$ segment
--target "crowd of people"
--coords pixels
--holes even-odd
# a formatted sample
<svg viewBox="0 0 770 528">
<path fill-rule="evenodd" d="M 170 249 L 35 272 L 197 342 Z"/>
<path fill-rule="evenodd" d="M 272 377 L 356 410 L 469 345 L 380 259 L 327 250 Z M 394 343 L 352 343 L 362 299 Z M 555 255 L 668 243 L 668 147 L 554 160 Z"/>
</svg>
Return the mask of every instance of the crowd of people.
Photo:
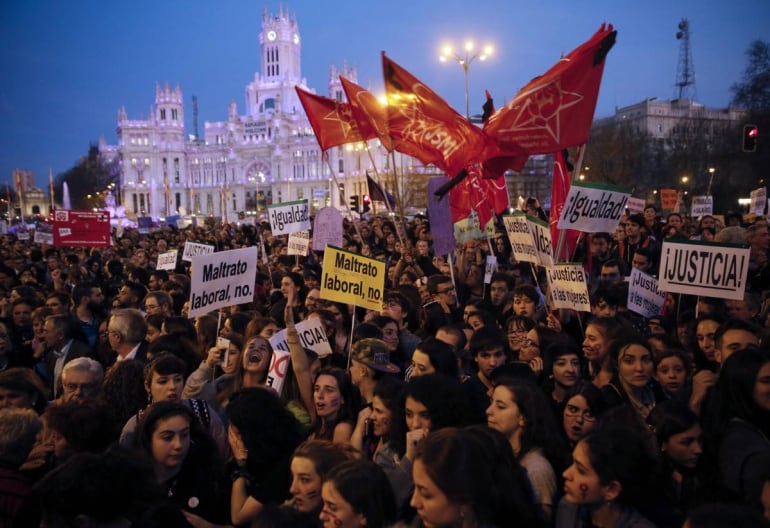
<svg viewBox="0 0 770 528">
<path fill-rule="evenodd" d="M 501 222 L 496 237 L 459 244 L 452 255 L 434 255 L 430 221 L 420 215 L 398 227 L 390 216 L 343 222 L 344 248 L 387 263 L 381 312 L 331 301 L 321 296 L 322 254 L 287 255 L 287 239 L 270 235 L 269 225 L 157 229 L 145 235 L 128 229 L 108 248 L 51 248 L 3 234 L 0 249 L 0 526 L 57 526 L 450 527 L 763 527 L 770 523 L 770 351 L 768 338 L 770 276 L 768 224 L 760 218 L 747 227 L 739 216 L 688 218 L 675 213 L 662 217 L 651 205 L 641 214 L 626 214 L 615 233 L 582 234 L 573 257 L 587 269 L 592 314 L 551 308 L 544 269 L 517 261 Z M 749 244 L 751 251 L 744 299 L 736 301 L 668 293 L 663 313 L 647 319 L 627 308 L 628 274 L 635 268 L 656 276 L 663 240 L 697 240 Z M 217 252 L 258 245 L 267 257 L 259 263 L 253 301 L 189 319 L 190 263 L 180 260 L 173 271 L 154 269 L 158 255 L 189 241 L 213 245 Z M 270 339 L 284 329 L 291 360 L 279 391 L 268 387 L 273 351 Z M 296 325 L 311 317 L 321 321 L 332 352 L 322 357 L 302 346 Z M 484 273 L 488 254 L 497 256 L 497 270 Z M 539 214 L 537 202 L 529 201 L 530 214 Z"/>
</svg>

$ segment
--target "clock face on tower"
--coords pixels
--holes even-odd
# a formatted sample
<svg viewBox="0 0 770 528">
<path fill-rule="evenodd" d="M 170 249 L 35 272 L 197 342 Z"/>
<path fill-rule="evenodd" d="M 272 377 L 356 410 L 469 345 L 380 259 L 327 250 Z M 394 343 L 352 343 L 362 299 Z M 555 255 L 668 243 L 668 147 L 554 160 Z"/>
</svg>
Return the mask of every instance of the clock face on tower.
<svg viewBox="0 0 770 528">
<path fill-rule="evenodd" d="M 298 44 L 300 40 L 299 35 L 295 33 L 293 36 L 293 42 L 296 44 Z"/>
<path fill-rule="evenodd" d="M 276 35 L 275 31 L 272 31 L 272 30 L 268 32 L 267 35 L 268 40 L 273 41 L 275 40 L 277 35 Z"/>
</svg>

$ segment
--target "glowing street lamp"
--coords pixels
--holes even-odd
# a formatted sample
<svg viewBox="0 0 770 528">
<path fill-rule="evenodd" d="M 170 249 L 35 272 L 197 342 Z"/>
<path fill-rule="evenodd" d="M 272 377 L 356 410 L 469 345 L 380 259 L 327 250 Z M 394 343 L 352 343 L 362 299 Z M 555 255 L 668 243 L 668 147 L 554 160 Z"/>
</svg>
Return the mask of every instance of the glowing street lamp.
<svg viewBox="0 0 770 528">
<path fill-rule="evenodd" d="M 490 45 L 486 45 L 482 48 L 474 53 L 474 43 L 469 40 L 465 42 L 462 52 L 458 53 L 452 45 L 448 44 L 443 47 L 440 54 L 439 59 L 442 62 L 453 60 L 460 64 L 463 69 L 465 81 L 466 118 L 470 119 L 469 108 L 469 66 L 476 60 L 485 61 L 493 52 L 493 47 Z"/>
</svg>

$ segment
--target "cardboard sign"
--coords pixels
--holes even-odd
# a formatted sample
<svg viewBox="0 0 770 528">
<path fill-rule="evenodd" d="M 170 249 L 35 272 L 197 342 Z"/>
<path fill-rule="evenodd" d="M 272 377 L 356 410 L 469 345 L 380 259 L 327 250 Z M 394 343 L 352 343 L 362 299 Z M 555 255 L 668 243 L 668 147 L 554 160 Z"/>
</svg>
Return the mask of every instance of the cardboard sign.
<svg viewBox="0 0 770 528">
<path fill-rule="evenodd" d="M 178 250 L 174 249 L 159 254 L 156 265 L 156 269 L 161 270 L 175 270 L 177 262 Z"/>
<path fill-rule="evenodd" d="M 274 348 L 265 385 L 270 388 L 280 395 L 282 391 L 286 376 L 290 367 L 290 352 L 287 350 L 283 350 Z M 270 341 L 272 345 L 272 339 Z"/>
<path fill-rule="evenodd" d="M 598 232 L 612 232 L 619 223 L 627 205 L 630 192 L 624 188 L 607 185 L 582 183 L 574 182 L 571 187 L 560 216 L 557 227 L 561 229 L 573 229 L 591 233 Z"/>
<path fill-rule="evenodd" d="M 296 231 L 309 231 L 311 228 L 310 220 L 309 203 L 307 199 L 297 201 L 281 203 L 268 206 L 268 214 L 270 221 L 272 235 L 289 234 Z"/>
<path fill-rule="evenodd" d="M 206 255 L 213 254 L 215 249 L 213 245 L 209 245 L 186 241 L 185 244 L 182 256 L 182 261 L 192 262 L 193 257 L 201 255 Z"/>
<path fill-rule="evenodd" d="M 53 245 L 53 232 L 43 231 L 38 229 L 35 232 L 33 242 L 41 244 Z"/>
<path fill-rule="evenodd" d="M 194 257 L 191 272 L 190 318 L 207 313 L 215 309 L 253 301 L 255 280 L 257 269 L 257 248 L 249 247 Z"/>
<path fill-rule="evenodd" d="M 287 255 L 307 256 L 310 245 L 310 231 L 298 231 L 289 234 L 287 248 Z"/>
<path fill-rule="evenodd" d="M 662 291 L 738 300 L 743 299 L 748 273 L 750 248 L 742 246 L 703 242 L 671 242 L 663 241 L 658 277 Z"/>
<path fill-rule="evenodd" d="M 312 350 L 318 354 L 319 358 L 324 358 L 332 353 L 332 349 L 325 331 L 321 318 L 313 316 L 296 324 L 295 327 L 298 333 L 300 342 L 302 347 Z M 271 337 L 269 341 L 274 350 L 279 349 L 285 351 L 289 351 L 286 329 L 282 329 Z"/>
<path fill-rule="evenodd" d="M 454 238 L 457 244 L 462 244 L 484 238 L 484 235 L 481 231 L 478 216 L 475 211 L 472 211 L 470 215 L 466 218 L 454 223 L 453 226 Z"/>
<path fill-rule="evenodd" d="M 661 314 L 665 301 L 665 293 L 660 290 L 658 280 L 651 276 L 635 268 L 631 272 L 629 279 L 629 290 L 627 300 L 627 308 L 647 318 Z"/>
<path fill-rule="evenodd" d="M 555 262 L 553 256 L 553 249 L 550 226 L 547 222 L 543 221 L 538 218 L 527 215 L 526 217 L 533 241 L 537 251 L 539 265 L 546 267 L 552 267 Z"/>
<path fill-rule="evenodd" d="M 109 212 L 102 211 L 56 210 L 54 214 L 53 244 L 57 247 L 110 247 L 110 221 Z"/>
<path fill-rule="evenodd" d="M 691 209 L 691 217 L 696 218 L 707 215 L 713 215 L 713 196 L 695 196 L 692 198 Z"/>
<path fill-rule="evenodd" d="M 315 216 L 312 240 L 312 246 L 314 251 L 324 251 L 327 244 L 339 247 L 343 245 L 343 235 L 342 224 L 343 222 L 341 214 L 337 209 L 330 207 L 325 207 L 318 211 Z"/>
<path fill-rule="evenodd" d="M 664 211 L 672 211 L 676 210 L 679 198 L 676 189 L 661 189 L 660 191 L 661 209 Z"/>
<path fill-rule="evenodd" d="M 506 215 L 502 217 L 515 259 L 520 262 L 529 262 L 535 264 L 539 264 L 538 252 L 530 231 L 526 214 L 522 212 L 514 212 L 513 215 Z"/>
<path fill-rule="evenodd" d="M 627 208 L 630 214 L 642 214 L 646 206 L 646 202 L 644 199 L 632 197 L 628 197 Z"/>
<path fill-rule="evenodd" d="M 384 262 L 331 246 L 327 246 L 324 255 L 323 269 L 320 288 L 320 294 L 321 298 L 381 311 L 386 271 Z"/>
<path fill-rule="evenodd" d="M 579 311 L 591 312 L 590 298 L 588 292 L 587 275 L 581 264 L 564 263 L 560 263 L 546 270 L 548 277 L 551 306 L 555 308 L 571 309 Z"/>
<path fill-rule="evenodd" d="M 758 216 L 764 215 L 767 198 L 767 192 L 765 186 L 757 189 L 750 192 L 751 205 L 750 206 L 750 212 Z"/>
<path fill-rule="evenodd" d="M 436 177 L 428 180 L 428 213 L 432 234 L 435 255 L 440 256 L 449 255 L 454 251 L 456 244 L 448 197 L 439 200 L 434 194 L 436 190 L 446 183 L 447 179 L 444 177 Z"/>
</svg>

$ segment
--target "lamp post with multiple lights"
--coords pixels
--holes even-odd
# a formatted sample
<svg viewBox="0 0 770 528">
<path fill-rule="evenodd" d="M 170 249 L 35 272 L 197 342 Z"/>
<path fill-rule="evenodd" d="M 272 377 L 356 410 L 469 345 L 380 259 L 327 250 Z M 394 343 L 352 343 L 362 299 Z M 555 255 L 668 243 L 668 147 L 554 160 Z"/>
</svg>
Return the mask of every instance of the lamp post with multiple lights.
<svg viewBox="0 0 770 528">
<path fill-rule="evenodd" d="M 469 40 L 465 42 L 462 52 L 455 51 L 454 47 L 450 44 L 446 45 L 442 48 L 439 60 L 442 62 L 453 60 L 460 64 L 463 69 L 465 81 L 465 91 L 466 117 L 470 120 L 469 107 L 469 66 L 477 59 L 484 62 L 493 52 L 492 45 L 486 45 L 482 48 L 474 53 L 474 43 Z"/>
</svg>

